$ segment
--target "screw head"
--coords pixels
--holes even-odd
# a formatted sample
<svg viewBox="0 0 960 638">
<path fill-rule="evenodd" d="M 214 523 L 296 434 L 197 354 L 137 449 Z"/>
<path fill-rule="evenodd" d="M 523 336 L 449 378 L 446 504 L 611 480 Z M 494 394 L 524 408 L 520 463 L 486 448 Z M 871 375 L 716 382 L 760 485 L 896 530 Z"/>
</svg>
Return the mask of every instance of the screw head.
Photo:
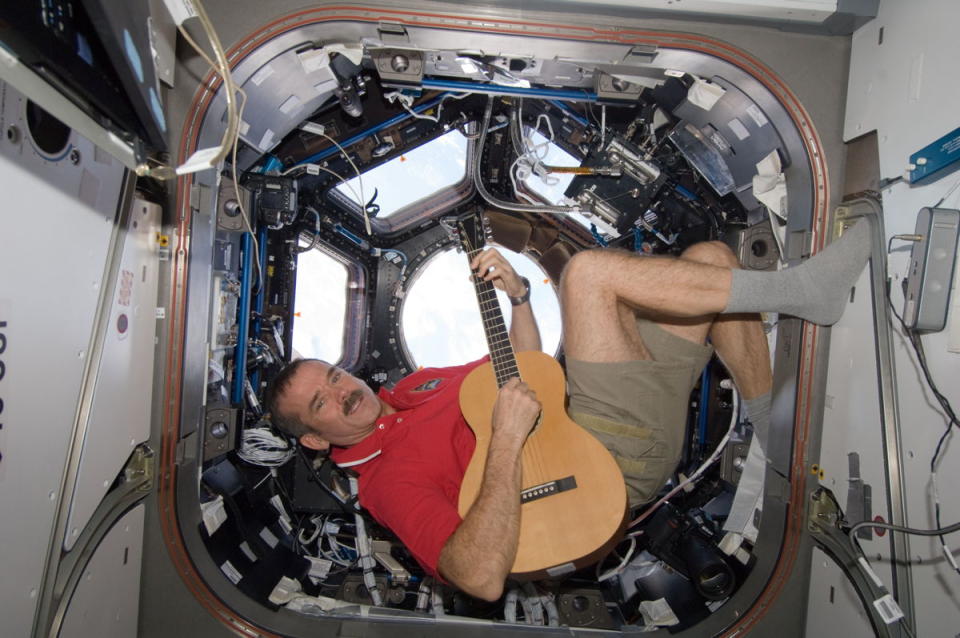
<svg viewBox="0 0 960 638">
<path fill-rule="evenodd" d="M 74 165 L 78 165 L 81 160 L 81 153 L 76 149 L 71 149 L 69 156 L 70 162 Z"/>
<path fill-rule="evenodd" d="M 401 73 L 405 72 L 409 67 L 409 57 L 399 54 L 393 56 L 390 63 L 391 67 L 394 72 Z"/>
</svg>

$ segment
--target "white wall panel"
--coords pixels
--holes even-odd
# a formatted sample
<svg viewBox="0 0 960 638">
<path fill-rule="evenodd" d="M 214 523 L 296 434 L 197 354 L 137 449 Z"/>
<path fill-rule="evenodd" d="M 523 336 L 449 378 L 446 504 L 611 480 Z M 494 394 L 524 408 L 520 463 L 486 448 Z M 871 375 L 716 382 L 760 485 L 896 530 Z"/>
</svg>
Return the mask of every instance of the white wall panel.
<svg viewBox="0 0 960 638">
<path fill-rule="evenodd" d="M 903 173 L 910 154 L 960 125 L 960 65 L 960 40 L 955 33 L 960 20 L 960 4 L 954 0 L 882 0 L 878 17 L 854 33 L 844 137 L 848 140 L 875 130 L 878 136 L 882 177 L 892 177 Z M 903 339 L 896 337 L 896 367 L 905 456 L 903 460 L 909 523 L 916 527 L 932 527 L 933 518 L 928 465 L 945 422 L 921 380 L 916 362 Z M 934 539 L 911 538 L 918 636 L 954 636 L 960 626 L 960 576 L 950 570 Z M 954 173 L 922 187 L 899 183 L 883 192 L 887 234 L 912 233 L 918 209 L 935 204 L 960 178 L 960 173 Z M 955 407 L 960 405 L 960 355 L 948 351 L 948 331 L 923 337 L 933 376 Z M 871 379 L 873 362 L 864 359 L 860 346 L 852 340 L 833 338 L 831 360 L 853 359 L 856 363 L 849 376 L 831 374 L 829 394 L 863 396 L 861 376 Z M 960 441 L 956 438 L 946 449 L 939 468 L 944 525 L 960 520 L 960 503 L 955 486 L 960 485 Z M 866 410 L 849 412 L 850 428 L 841 438 L 831 436 L 829 427 L 825 428 L 824 450 L 852 439 L 851 433 L 870 427 L 874 417 Z M 901 307 L 900 283 L 908 260 L 909 246 L 894 250 L 889 259 L 896 306 Z M 864 550 L 871 554 L 886 552 L 887 538 L 864 543 Z M 960 208 L 960 188 L 942 206 Z M 956 556 L 960 537 L 951 538 Z M 864 449 L 871 447 L 856 441 Z M 875 464 L 877 459 L 863 459 Z"/>
<path fill-rule="evenodd" d="M 149 438 L 156 323 L 155 315 L 159 266 L 157 236 L 160 226 L 160 207 L 138 199 L 133 202 L 106 333 L 100 365 L 69 514 L 64 535 L 64 549 L 69 551 L 134 448 Z"/>
<path fill-rule="evenodd" d="M 5 372 L 0 382 L 0 396 L 3 402 L 0 433 L 0 505 L 0 615 L 4 620 L 4 635 L 29 636 L 55 515 L 68 445 L 72 435 L 82 375 L 84 371 L 111 232 L 113 212 L 101 214 L 39 178 L 18 163 L 0 155 L 0 191 L 3 195 L 0 237 L 0 320 L 6 344 L 2 357 Z"/>
<path fill-rule="evenodd" d="M 4 636 L 30 636 L 57 512 L 65 495 L 60 493 L 67 453 L 74 431 L 82 379 L 87 366 L 99 298 L 125 169 L 77 133 L 67 131 L 62 149 L 44 153 L 29 132 L 27 100 L 18 92 L 0 81 L 0 284 L 0 448 L 0 610 Z"/>
<path fill-rule="evenodd" d="M 58 638 L 89 638 L 94 637 L 135 638 L 137 634 L 141 566 L 142 562 L 145 507 L 142 503 L 119 519 L 97 547 L 82 575 L 66 611 Z"/>
</svg>

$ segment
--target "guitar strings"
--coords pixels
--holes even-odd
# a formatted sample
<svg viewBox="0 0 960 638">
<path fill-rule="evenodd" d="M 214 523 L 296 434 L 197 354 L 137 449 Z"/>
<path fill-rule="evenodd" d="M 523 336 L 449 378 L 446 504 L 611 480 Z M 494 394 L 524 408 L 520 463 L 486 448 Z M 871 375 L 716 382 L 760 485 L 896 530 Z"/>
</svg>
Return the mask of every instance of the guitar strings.
<svg viewBox="0 0 960 638">
<path fill-rule="evenodd" d="M 491 360 L 498 388 L 503 386 L 509 379 L 515 376 L 522 379 L 514 350 L 500 310 L 499 302 L 492 282 L 483 280 L 478 273 L 471 272 L 471 277 L 476 291 L 486 338 L 491 355 Z M 532 431 L 521 450 L 522 467 L 528 469 L 533 476 L 524 481 L 531 485 L 536 485 L 545 481 L 545 465 L 542 451 Z M 469 263 L 482 249 L 473 249 L 469 240 L 464 234 L 464 241 Z"/>
</svg>

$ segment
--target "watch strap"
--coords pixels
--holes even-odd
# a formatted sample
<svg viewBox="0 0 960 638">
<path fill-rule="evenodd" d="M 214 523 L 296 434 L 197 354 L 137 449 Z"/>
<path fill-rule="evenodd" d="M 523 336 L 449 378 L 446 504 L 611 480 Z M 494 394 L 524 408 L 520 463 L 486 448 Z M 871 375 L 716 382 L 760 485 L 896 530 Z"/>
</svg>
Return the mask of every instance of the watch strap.
<svg viewBox="0 0 960 638">
<path fill-rule="evenodd" d="M 523 304 L 529 301 L 530 295 L 530 284 L 529 280 L 525 277 L 520 277 L 525 287 L 525 291 L 522 296 L 516 297 L 508 296 L 512 306 L 518 306 Z"/>
</svg>

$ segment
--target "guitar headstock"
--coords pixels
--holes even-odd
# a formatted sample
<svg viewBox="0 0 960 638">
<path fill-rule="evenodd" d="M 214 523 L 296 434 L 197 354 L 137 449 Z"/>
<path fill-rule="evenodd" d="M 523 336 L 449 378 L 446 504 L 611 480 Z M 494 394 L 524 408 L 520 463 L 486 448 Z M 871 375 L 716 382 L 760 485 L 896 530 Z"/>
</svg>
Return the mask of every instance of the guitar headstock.
<svg viewBox="0 0 960 638">
<path fill-rule="evenodd" d="M 489 235 L 489 228 L 486 218 L 476 213 L 471 213 L 458 217 L 449 217 L 441 219 L 441 223 L 452 239 L 458 242 L 458 248 L 461 248 L 469 254 L 483 248 Z"/>
</svg>

